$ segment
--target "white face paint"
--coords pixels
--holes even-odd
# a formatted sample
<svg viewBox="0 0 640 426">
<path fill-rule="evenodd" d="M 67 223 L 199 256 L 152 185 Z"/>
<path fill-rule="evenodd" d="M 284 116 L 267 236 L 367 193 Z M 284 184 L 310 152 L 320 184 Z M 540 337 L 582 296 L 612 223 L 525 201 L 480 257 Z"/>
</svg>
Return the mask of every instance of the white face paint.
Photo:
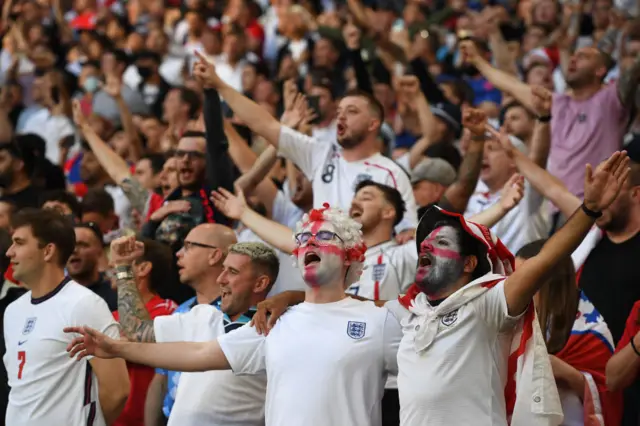
<svg viewBox="0 0 640 426">
<path fill-rule="evenodd" d="M 322 221 L 317 221 L 311 223 L 304 227 L 300 234 L 309 239 L 302 243 L 298 242 L 297 257 L 298 266 L 302 272 L 303 278 L 306 284 L 312 287 L 318 287 L 329 283 L 336 280 L 343 272 L 345 256 L 345 252 L 343 244 L 338 236 L 331 237 L 336 231 L 334 227 L 330 222 Z"/>
</svg>

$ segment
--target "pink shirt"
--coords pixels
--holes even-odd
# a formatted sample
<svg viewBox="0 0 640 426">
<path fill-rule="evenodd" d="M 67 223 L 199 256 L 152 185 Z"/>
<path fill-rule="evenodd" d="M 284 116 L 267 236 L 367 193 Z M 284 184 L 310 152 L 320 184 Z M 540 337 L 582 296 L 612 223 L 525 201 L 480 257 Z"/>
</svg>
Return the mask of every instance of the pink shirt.
<svg viewBox="0 0 640 426">
<path fill-rule="evenodd" d="M 572 193 L 582 199 L 585 173 L 585 166 L 588 162 L 594 167 L 604 160 L 621 147 L 628 118 L 628 112 L 619 100 L 616 85 L 612 84 L 599 91 L 589 99 L 581 101 L 573 100 L 568 94 L 555 94 L 553 98 L 551 129 L 552 135 L 550 153 L 547 168 L 550 173 L 558 177 L 568 188 Z"/>
</svg>

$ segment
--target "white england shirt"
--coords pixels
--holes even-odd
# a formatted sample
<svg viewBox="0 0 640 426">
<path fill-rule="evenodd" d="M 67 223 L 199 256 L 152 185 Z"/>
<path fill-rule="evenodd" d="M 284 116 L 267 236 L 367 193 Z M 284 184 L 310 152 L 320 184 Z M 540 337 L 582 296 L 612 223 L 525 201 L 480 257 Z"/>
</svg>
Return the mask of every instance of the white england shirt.
<svg viewBox="0 0 640 426">
<path fill-rule="evenodd" d="M 379 426 L 381 422 L 381 402 L 387 373 L 396 373 L 396 356 L 401 330 L 396 318 L 386 308 L 378 308 L 371 302 L 362 302 L 349 298 L 337 302 L 322 304 L 303 303 L 289 309 L 278 321 L 267 337 L 258 335 L 253 327 L 246 326 L 220 337 L 218 341 L 234 372 L 241 375 L 267 374 L 266 426 L 294 425 L 317 426 Z"/>
<path fill-rule="evenodd" d="M 399 246 L 395 240 L 391 240 L 368 248 L 365 254 L 365 268 L 359 280 L 348 288 L 347 293 L 363 297 L 372 300 L 392 300 L 405 293 L 409 286 L 414 282 L 418 259 L 415 240 Z"/>
<path fill-rule="evenodd" d="M 67 278 L 48 295 L 34 299 L 29 291 L 7 307 L 4 317 L 4 335 L 7 348 L 3 358 L 9 380 L 10 392 L 5 424 L 15 426 L 63 425 L 68 426 L 101 426 L 105 424 L 98 397 L 98 383 L 88 360 L 78 362 L 66 352 L 67 346 L 75 336 L 64 332 L 64 327 L 88 325 L 114 338 L 119 338 L 119 328 L 103 299 L 85 287 Z"/>
<path fill-rule="evenodd" d="M 420 329 L 420 317 L 406 310 L 396 301 L 387 303 L 388 308 L 401 320 L 404 335 L 398 351 L 398 387 L 401 411 L 400 416 L 402 426 L 448 426 L 452 425 L 507 426 L 504 390 L 507 377 L 507 364 L 514 328 L 519 318 L 509 317 L 507 308 L 503 281 L 458 309 L 443 316 L 439 319 L 436 333 L 430 346 L 418 353 L 414 346 L 414 340 Z M 436 307 L 427 306 L 427 318 Z"/>
<path fill-rule="evenodd" d="M 523 246 L 534 241 L 548 237 L 550 230 L 550 217 L 548 204 L 544 203 L 544 198 L 525 180 L 525 189 L 523 199 L 495 225 L 490 229 L 506 246 L 512 253 L 516 253 Z M 480 213 L 498 202 L 501 196 L 501 191 L 494 193 L 476 191 L 469 200 L 464 216 L 468 218 Z M 486 186 L 479 181 L 479 187 L 486 188 Z"/>
<path fill-rule="evenodd" d="M 319 208 L 326 202 L 332 206 L 348 211 L 355 194 L 355 188 L 360 181 L 370 180 L 396 188 L 401 194 L 406 206 L 406 211 L 403 221 L 396 227 L 397 231 L 417 228 L 417 208 L 409 178 L 404 170 L 392 160 L 378 153 L 363 161 L 347 162 L 341 155 L 341 148 L 335 143 L 324 143 L 295 131 L 282 125 L 279 140 L 279 153 L 296 164 L 312 183 L 314 198 L 314 207 Z"/>
<path fill-rule="evenodd" d="M 264 426 L 264 410 L 266 387 L 266 376 L 237 377 L 230 371 L 209 371 L 205 372 L 181 372 L 175 399 L 168 424 L 170 426 Z M 204 342 L 213 340 L 225 334 L 223 313 L 213 306 L 201 304 L 184 313 L 154 318 L 154 329 L 157 342 Z"/>
</svg>

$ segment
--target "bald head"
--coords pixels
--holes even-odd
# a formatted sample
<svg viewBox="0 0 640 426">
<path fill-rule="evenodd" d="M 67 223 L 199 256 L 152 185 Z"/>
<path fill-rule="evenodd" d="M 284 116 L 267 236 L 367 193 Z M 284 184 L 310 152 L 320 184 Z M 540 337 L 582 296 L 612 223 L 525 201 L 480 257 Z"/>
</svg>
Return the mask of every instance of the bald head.
<svg viewBox="0 0 640 426">
<path fill-rule="evenodd" d="M 227 253 L 229 247 L 232 245 L 237 243 L 236 235 L 234 231 L 225 225 L 205 223 L 207 224 L 202 224 L 196 227 L 189 233 L 196 237 L 197 237 L 199 242 L 216 247 Z"/>
</svg>

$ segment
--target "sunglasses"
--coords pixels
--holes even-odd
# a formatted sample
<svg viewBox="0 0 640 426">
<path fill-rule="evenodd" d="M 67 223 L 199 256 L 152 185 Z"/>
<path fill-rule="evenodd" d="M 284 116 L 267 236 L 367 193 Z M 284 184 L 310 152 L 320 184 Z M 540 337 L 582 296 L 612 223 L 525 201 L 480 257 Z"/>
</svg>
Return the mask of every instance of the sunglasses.
<svg viewBox="0 0 640 426">
<path fill-rule="evenodd" d="M 301 245 L 306 244 L 313 238 L 320 243 L 324 243 L 332 241 L 336 239 L 341 240 L 339 241 L 344 242 L 336 233 L 329 231 L 320 231 L 315 234 L 310 232 L 306 232 L 300 233 L 295 236 L 297 243 Z"/>
</svg>

